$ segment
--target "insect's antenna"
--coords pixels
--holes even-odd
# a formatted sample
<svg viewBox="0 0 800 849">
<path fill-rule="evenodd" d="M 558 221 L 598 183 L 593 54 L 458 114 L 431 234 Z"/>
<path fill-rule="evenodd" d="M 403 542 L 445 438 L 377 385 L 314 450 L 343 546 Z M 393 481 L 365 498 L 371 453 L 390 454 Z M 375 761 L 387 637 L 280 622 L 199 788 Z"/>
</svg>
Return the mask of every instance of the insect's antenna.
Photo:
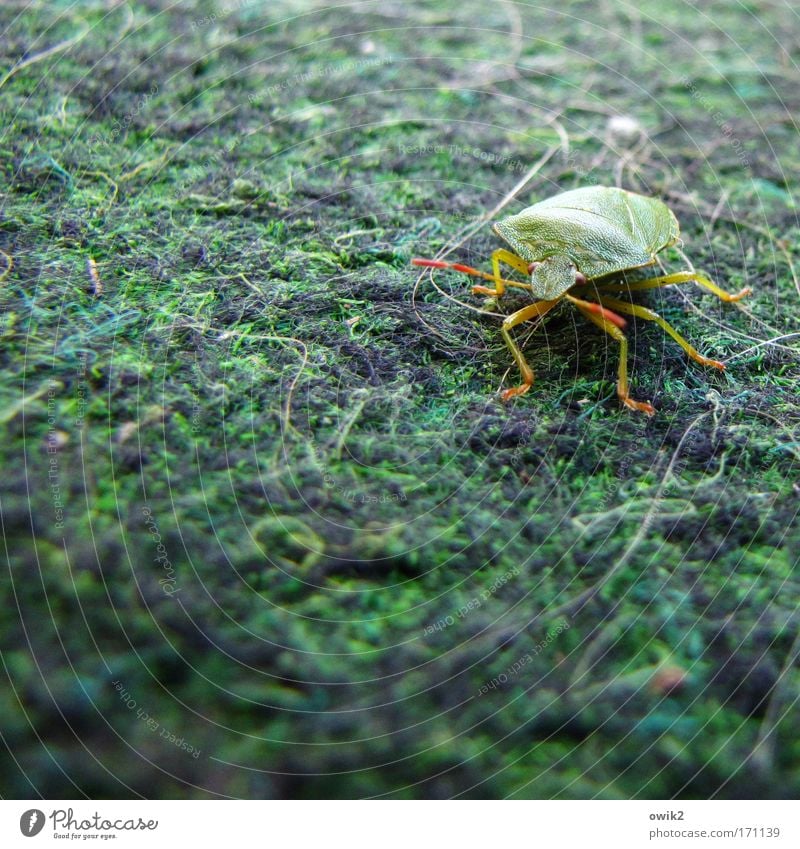
<svg viewBox="0 0 800 849">
<path fill-rule="evenodd" d="M 501 282 L 511 286 L 517 286 L 518 282 L 496 277 L 492 275 L 469 266 L 457 263 L 451 263 L 439 260 L 434 260 L 419 258 L 412 258 L 411 263 L 417 266 L 442 269 L 448 269 L 478 277 L 491 282 Z"/>
</svg>

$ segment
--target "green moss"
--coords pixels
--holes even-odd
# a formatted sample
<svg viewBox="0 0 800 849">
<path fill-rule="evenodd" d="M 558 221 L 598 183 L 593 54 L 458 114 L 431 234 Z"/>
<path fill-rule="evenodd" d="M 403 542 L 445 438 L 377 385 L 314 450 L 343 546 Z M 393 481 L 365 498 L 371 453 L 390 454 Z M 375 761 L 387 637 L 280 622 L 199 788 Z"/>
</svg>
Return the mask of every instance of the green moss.
<svg viewBox="0 0 800 849">
<path fill-rule="evenodd" d="M 324 10 L 275 21 L 268 3 L 222 12 L 215 3 L 131 4 L 136 26 L 115 42 L 125 18 L 61 2 L 57 14 L 0 8 L 4 67 L 94 25 L 93 36 L 15 73 L 0 88 L 0 248 L 15 264 L 0 288 L 2 517 L 11 579 L 0 589 L 8 730 L 3 789 L 9 797 L 86 795 L 578 798 L 798 795 L 796 673 L 779 678 L 796 633 L 798 360 L 794 326 L 798 154 L 792 122 L 800 88 L 738 6 L 716 6 L 714 29 L 686 11 L 641 3 L 632 51 L 627 16 L 583 1 L 548 19 L 547 39 L 537 38 L 537 9 L 521 7 L 523 38 L 515 42 L 503 7 L 479 10 L 485 27 L 477 38 L 470 4 L 419 4 L 412 28 L 388 28 L 381 12 Z M 558 150 L 506 211 L 514 211 L 556 189 L 616 181 L 623 150 L 608 141 L 607 113 L 634 115 L 654 141 L 621 170 L 624 185 L 666 198 L 681 221 L 686 256 L 730 289 L 754 287 L 744 312 L 690 286 L 641 296 L 704 352 L 732 361 L 724 374 L 701 369 L 652 324 L 630 324 L 632 391 L 659 408 L 652 421 L 620 410 L 615 393 L 617 350 L 566 306 L 522 341 L 538 380 L 525 398 L 503 406 L 495 391 L 516 379 L 494 317 L 458 275 L 424 275 L 412 306 L 412 255 L 433 255 L 499 202 L 550 146 Z M 787 707 L 762 771 L 743 771 L 774 698 Z M 485 268 L 497 241 L 484 226 L 450 256 Z M 162 727 L 201 751 L 197 759 L 165 741 L 120 698 L 115 681 Z M 763 25 L 787 33 L 797 24 L 772 7 L 758 10 Z M 657 682 L 665 666 L 684 676 L 673 690 Z M 96 261 L 102 292 L 90 279 L 87 260 Z M 513 294 L 499 312 L 525 303 Z"/>
</svg>

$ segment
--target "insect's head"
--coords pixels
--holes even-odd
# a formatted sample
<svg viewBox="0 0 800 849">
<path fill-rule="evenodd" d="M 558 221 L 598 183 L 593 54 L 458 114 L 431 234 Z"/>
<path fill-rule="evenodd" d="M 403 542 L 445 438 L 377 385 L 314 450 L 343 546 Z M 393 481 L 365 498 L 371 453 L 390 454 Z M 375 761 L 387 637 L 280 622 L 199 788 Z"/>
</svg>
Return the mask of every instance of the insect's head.
<svg viewBox="0 0 800 849">
<path fill-rule="evenodd" d="M 534 298 L 538 300 L 554 300 L 560 297 L 576 284 L 586 282 L 585 276 L 578 271 L 574 262 L 568 257 L 564 255 L 553 255 L 539 262 L 531 263 L 530 267 L 531 275 L 531 291 Z"/>
<path fill-rule="evenodd" d="M 518 257 L 534 261 L 530 263 L 529 270 L 533 297 L 537 300 L 554 300 L 559 298 L 573 286 L 586 282 L 586 278 L 577 268 L 575 263 L 568 255 L 556 252 L 564 247 L 562 242 L 549 238 L 543 238 L 543 227 L 547 222 L 532 214 L 530 209 L 493 224 L 493 231 L 509 244 Z"/>
</svg>

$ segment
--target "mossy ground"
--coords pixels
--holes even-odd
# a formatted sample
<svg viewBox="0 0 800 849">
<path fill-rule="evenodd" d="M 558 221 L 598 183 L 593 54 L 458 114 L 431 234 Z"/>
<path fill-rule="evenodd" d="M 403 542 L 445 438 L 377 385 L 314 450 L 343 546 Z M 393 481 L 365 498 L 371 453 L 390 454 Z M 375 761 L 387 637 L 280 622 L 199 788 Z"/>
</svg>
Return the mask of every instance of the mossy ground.
<svg viewBox="0 0 800 849">
<path fill-rule="evenodd" d="M 8 565 L 0 611 L 4 663 L 2 789 L 3 796 L 98 797 L 731 797 L 800 795 L 798 628 L 798 338 L 797 317 L 799 71 L 785 48 L 800 36 L 798 18 L 778 3 L 568 3 L 557 10 L 507 3 L 366 3 L 344 9 L 292 2 L 9 2 L 0 6 L 0 72 L 31 58 L 0 86 L 0 248 L 14 263 L 2 283 L 2 519 Z M 536 160 L 553 153 L 503 215 L 567 187 L 615 183 L 667 199 L 681 221 L 686 254 L 731 291 L 750 284 L 755 293 L 739 310 L 692 286 L 642 296 L 708 355 L 731 361 L 724 375 L 695 365 L 655 325 L 630 325 L 632 390 L 659 408 L 653 420 L 620 409 L 613 392 L 618 350 L 566 307 L 524 342 L 538 381 L 528 396 L 503 406 L 496 391 L 516 380 L 494 318 L 458 275 L 435 274 L 457 304 L 422 280 L 414 310 L 412 255 L 432 255 L 502 200 Z M 484 266 L 497 241 L 484 225 L 450 257 Z M 609 133 L 613 115 L 634 116 L 647 135 L 631 141 Z M 102 292 L 91 281 L 88 260 L 95 260 Z"/>
</svg>

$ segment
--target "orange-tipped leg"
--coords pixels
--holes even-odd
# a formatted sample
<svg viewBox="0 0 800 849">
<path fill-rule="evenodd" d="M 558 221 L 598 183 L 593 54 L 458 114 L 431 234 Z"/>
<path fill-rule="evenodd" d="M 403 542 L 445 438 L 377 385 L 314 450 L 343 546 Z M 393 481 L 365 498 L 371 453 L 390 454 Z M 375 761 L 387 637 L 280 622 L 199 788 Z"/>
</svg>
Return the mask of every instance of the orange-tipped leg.
<svg viewBox="0 0 800 849">
<path fill-rule="evenodd" d="M 530 290 L 532 284 L 506 279 L 499 276 L 499 266 L 495 256 L 498 251 L 493 254 L 493 266 L 495 271 L 493 275 L 463 264 L 423 258 L 412 258 L 411 264 L 422 267 L 451 270 L 481 278 L 495 284 L 494 290 L 484 286 L 473 286 L 473 293 L 484 294 L 494 297 L 499 297 L 504 294 L 506 286 Z"/>
<path fill-rule="evenodd" d="M 703 356 L 672 327 L 668 322 L 655 312 L 645 307 L 603 295 L 599 299 L 604 306 L 619 312 L 623 312 L 656 323 L 676 341 L 692 360 L 702 365 L 716 368 L 725 371 L 725 363 Z"/>
<path fill-rule="evenodd" d="M 463 264 L 451 263 L 445 261 L 420 258 L 412 258 L 411 263 L 416 266 L 452 270 L 481 278 L 494 284 L 494 288 L 478 285 L 473 287 L 472 292 L 476 294 L 486 295 L 492 297 L 502 297 L 505 293 L 506 287 L 511 287 L 531 290 L 531 284 L 503 278 L 500 274 L 500 266 L 501 262 L 528 276 L 530 264 L 514 254 L 504 249 L 496 249 L 491 256 L 493 271 L 492 275 Z"/>
<path fill-rule="evenodd" d="M 751 288 L 745 287 L 737 293 L 729 293 L 718 286 L 705 274 L 697 271 L 691 272 L 687 271 L 649 278 L 644 280 L 627 282 L 621 281 L 597 286 L 601 290 L 614 290 L 618 292 L 629 291 L 635 291 L 666 286 L 676 284 L 681 284 L 693 281 L 712 292 L 724 302 L 737 302 L 753 292 Z"/>
<path fill-rule="evenodd" d="M 656 412 L 654 407 L 648 402 L 638 401 L 630 397 L 628 388 L 627 371 L 627 358 L 628 342 L 619 325 L 620 320 L 624 325 L 624 320 L 609 309 L 601 307 L 601 311 L 594 309 L 597 305 L 568 296 L 570 301 L 574 303 L 583 315 L 607 333 L 620 344 L 620 359 L 618 373 L 617 393 L 620 400 L 627 408 L 644 413 L 649 416 L 653 416 Z M 615 317 L 618 321 L 612 321 L 611 316 Z"/>
<path fill-rule="evenodd" d="M 501 331 L 504 339 L 521 373 L 522 383 L 516 387 L 505 390 L 501 394 L 502 400 L 507 401 L 518 396 L 522 395 L 528 391 L 534 380 L 534 372 L 527 363 L 521 351 L 511 336 L 510 330 L 517 325 L 530 319 L 544 315 L 558 303 L 558 299 L 549 301 L 541 301 L 527 306 L 510 315 L 504 320 Z"/>
<path fill-rule="evenodd" d="M 654 416 L 656 411 L 654 407 L 648 402 L 636 401 L 626 394 L 622 394 L 618 388 L 618 394 L 622 403 L 628 408 L 636 411 L 643 412 L 650 417 Z"/>
<path fill-rule="evenodd" d="M 529 369 L 522 372 L 523 383 L 515 387 L 504 390 L 501 393 L 501 397 L 504 402 L 510 401 L 513 398 L 523 395 L 529 390 L 533 383 L 534 377 L 534 373 Z"/>
</svg>

